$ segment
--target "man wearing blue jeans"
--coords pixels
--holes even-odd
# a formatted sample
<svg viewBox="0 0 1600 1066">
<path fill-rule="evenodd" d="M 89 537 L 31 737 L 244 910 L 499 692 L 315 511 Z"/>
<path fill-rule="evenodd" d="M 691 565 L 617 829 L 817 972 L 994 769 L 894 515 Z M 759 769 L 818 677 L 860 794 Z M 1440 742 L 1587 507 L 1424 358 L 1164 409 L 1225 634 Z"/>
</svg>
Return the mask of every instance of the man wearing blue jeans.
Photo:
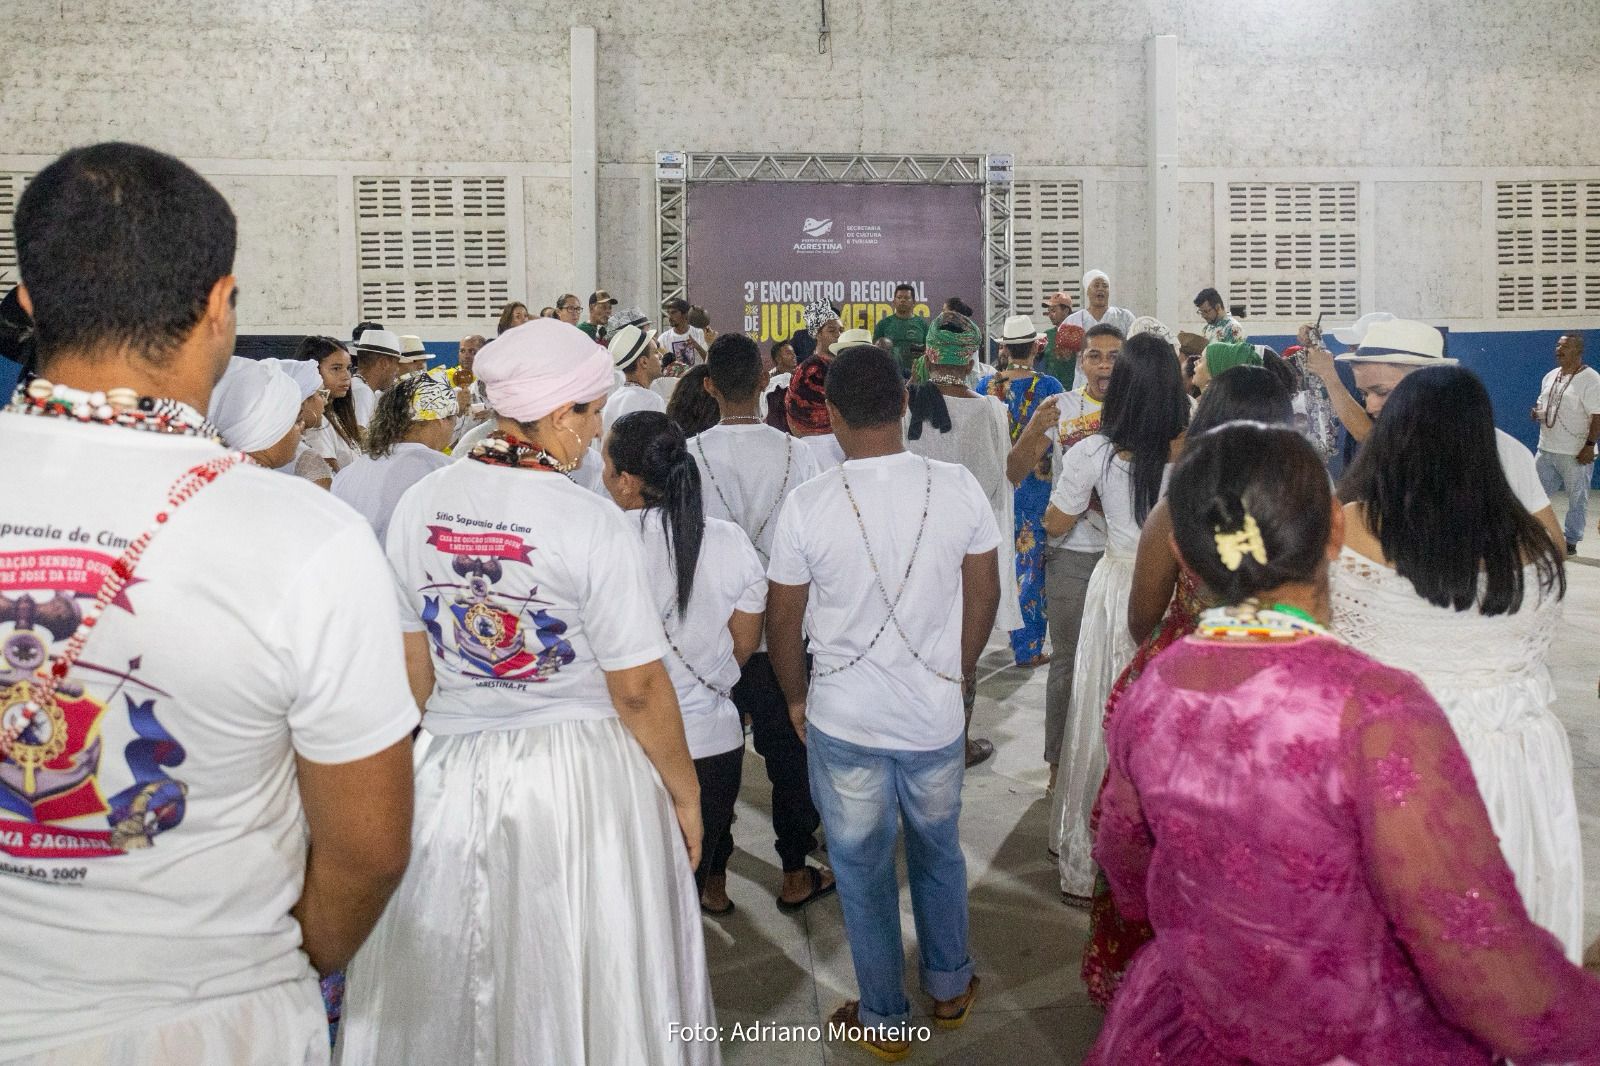
<svg viewBox="0 0 1600 1066">
<path fill-rule="evenodd" d="M 923 989 L 933 998 L 933 1023 L 951 1029 L 965 1021 L 979 987 L 968 948 L 967 884 L 958 826 L 965 755 L 963 696 L 974 691 L 977 660 L 993 626 L 998 599 L 998 529 L 982 489 L 965 467 L 922 459 L 904 450 L 900 420 L 907 398 L 895 359 L 878 348 L 858 346 L 835 355 L 826 379 L 827 409 L 847 461 L 792 491 L 779 516 L 769 573 L 768 651 L 797 731 L 807 740 L 811 791 L 826 832 L 861 997 L 840 1007 L 831 1020 L 865 1048 L 893 1062 L 910 1053 L 913 1024 L 904 985 L 895 848 L 897 829 L 903 826 Z M 808 636 L 815 664 L 808 678 L 804 656 Z"/>
<path fill-rule="evenodd" d="M 1545 376 L 1532 415 L 1540 427 L 1536 467 L 1545 493 L 1552 495 L 1564 489 L 1568 495 L 1568 509 L 1563 528 L 1568 556 L 1576 554 L 1576 546 L 1584 534 L 1588 491 L 1592 480 L 1596 443 L 1600 438 L 1600 373 L 1583 362 L 1583 335 L 1572 331 L 1559 338 L 1555 351 L 1557 366 Z"/>
</svg>

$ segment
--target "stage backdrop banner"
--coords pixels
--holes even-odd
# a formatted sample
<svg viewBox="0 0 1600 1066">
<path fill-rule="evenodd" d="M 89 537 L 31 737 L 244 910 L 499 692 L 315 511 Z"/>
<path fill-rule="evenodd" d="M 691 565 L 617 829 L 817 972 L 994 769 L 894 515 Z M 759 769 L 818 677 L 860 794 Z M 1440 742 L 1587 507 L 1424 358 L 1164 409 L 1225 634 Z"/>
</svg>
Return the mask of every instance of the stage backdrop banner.
<svg viewBox="0 0 1600 1066">
<path fill-rule="evenodd" d="M 766 346 L 804 329 L 802 308 L 818 298 L 839 305 L 844 326 L 872 329 L 879 319 L 892 313 L 891 301 L 896 284 L 909 283 L 916 289 L 915 314 L 927 317 L 953 295 L 971 304 L 981 325 L 984 292 L 982 186 L 771 182 L 690 184 L 687 196 L 688 219 L 686 289 L 689 300 L 707 310 L 712 327 L 721 332 L 743 331 Z"/>
</svg>

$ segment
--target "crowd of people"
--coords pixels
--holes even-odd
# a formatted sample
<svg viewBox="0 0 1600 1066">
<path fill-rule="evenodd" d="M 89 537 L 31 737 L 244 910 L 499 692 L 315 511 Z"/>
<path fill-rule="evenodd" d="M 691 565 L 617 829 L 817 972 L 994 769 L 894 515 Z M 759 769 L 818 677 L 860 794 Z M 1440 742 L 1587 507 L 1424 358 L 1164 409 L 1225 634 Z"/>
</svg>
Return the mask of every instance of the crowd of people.
<svg viewBox="0 0 1600 1066">
<path fill-rule="evenodd" d="M 431 369 L 424 342 L 365 321 L 348 341 L 313 335 L 287 360 L 235 357 L 235 218 L 219 192 L 174 157 L 112 143 L 67 152 L 32 179 L 14 214 L 31 364 L 0 418 L 14 510 L 0 529 L 4 704 L 0 721 L 0 944 L 17 964 L 0 970 L 0 1061 L 30 1063 L 716 1063 L 720 1056 L 702 924 L 737 909 L 726 879 L 748 732 L 770 785 L 775 907 L 790 912 L 838 899 L 860 995 L 832 1012 L 830 1033 L 892 1062 L 968 1018 L 980 993 L 959 824 L 965 773 L 995 751 L 974 729 L 979 656 L 998 627 L 1019 668 L 1048 668 L 1042 724 L 1062 899 L 1089 912 L 1082 980 L 1107 1015 L 1091 1063 L 1600 1063 L 1600 979 L 1584 971 L 1583 870 L 1571 762 L 1548 665 L 1600 430 L 1600 379 L 1567 333 L 1535 404 L 1539 457 L 1495 427 L 1486 390 L 1429 325 L 1374 313 L 1337 336 L 1348 350 L 1335 357 L 1314 325 L 1285 353 L 1252 344 L 1213 288 L 1197 296 L 1198 334 L 1112 304 L 1111 278 L 1089 270 L 1078 311 L 1065 291 L 986 336 L 959 298 L 923 318 L 906 286 L 873 331 L 845 324 L 826 301 L 805 307 L 805 331 L 764 351 L 682 299 L 667 303 L 665 328 L 604 292 L 505 308 L 495 338 L 465 337 L 456 367 Z M 907 996 L 896 856 L 902 836 L 925 1004 Z M 1570 494 L 1564 527 L 1549 496 Z"/>
</svg>

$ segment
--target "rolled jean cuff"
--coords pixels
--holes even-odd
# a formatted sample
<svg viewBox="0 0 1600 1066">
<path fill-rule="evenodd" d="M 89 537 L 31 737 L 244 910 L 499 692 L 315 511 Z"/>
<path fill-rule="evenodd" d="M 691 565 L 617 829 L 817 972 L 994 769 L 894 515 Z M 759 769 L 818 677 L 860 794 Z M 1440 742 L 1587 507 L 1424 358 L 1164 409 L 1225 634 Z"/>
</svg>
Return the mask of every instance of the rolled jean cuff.
<svg viewBox="0 0 1600 1066">
<path fill-rule="evenodd" d="M 936 1000 L 947 1001 L 960 997 L 967 991 L 975 972 L 975 965 L 970 956 L 963 965 L 954 971 L 933 971 L 919 965 L 920 984 L 923 990 Z"/>
<path fill-rule="evenodd" d="M 868 1028 L 904 1028 L 910 1023 L 910 1006 L 907 1002 L 903 1009 L 894 1014 L 880 1014 L 871 1010 L 863 1000 L 858 1007 L 858 1016 L 862 1026 Z"/>
</svg>

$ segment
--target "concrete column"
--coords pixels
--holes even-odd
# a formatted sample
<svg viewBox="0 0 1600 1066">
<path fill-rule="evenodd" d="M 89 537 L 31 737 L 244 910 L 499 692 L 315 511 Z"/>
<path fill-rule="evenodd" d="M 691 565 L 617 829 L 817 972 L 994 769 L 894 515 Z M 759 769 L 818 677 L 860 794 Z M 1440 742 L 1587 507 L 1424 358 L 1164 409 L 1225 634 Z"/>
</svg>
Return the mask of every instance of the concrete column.
<svg viewBox="0 0 1600 1066">
<path fill-rule="evenodd" d="M 1145 43 L 1146 66 L 1148 158 L 1147 165 L 1154 305 L 1158 317 L 1173 328 L 1183 319 L 1186 306 L 1180 283 L 1178 252 L 1179 226 L 1178 212 L 1177 73 L 1177 37 L 1168 35 L 1148 38 Z"/>
<path fill-rule="evenodd" d="M 570 197 L 573 258 L 572 286 L 583 300 L 598 284 L 598 255 L 597 76 L 597 36 L 595 28 L 579 26 L 571 28 L 570 45 L 571 89 L 570 93 L 571 163 Z"/>
</svg>

